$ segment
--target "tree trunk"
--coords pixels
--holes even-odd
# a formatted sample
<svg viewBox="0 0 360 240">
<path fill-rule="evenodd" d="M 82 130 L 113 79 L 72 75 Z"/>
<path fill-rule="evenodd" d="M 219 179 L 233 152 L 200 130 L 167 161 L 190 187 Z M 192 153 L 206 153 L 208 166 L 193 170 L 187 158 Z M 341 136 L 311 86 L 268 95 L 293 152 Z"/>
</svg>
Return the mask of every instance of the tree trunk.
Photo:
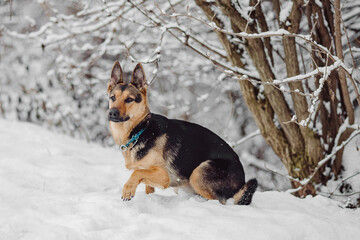
<svg viewBox="0 0 360 240">
<path fill-rule="evenodd" d="M 299 121 L 307 119 L 309 115 L 308 109 L 310 104 L 304 95 L 298 94 L 305 92 L 303 82 L 297 82 L 289 83 L 293 108 L 291 109 L 282 92 L 273 85 L 264 84 L 264 96 L 260 96 L 259 88 L 248 81 L 238 80 L 243 97 L 253 116 L 255 121 L 266 141 L 280 158 L 287 169 L 290 176 L 300 180 L 309 178 L 320 161 L 324 156 L 324 152 L 330 152 L 334 146 L 334 141 L 341 122 L 341 117 L 337 112 L 338 98 L 336 88 L 339 78 L 342 91 L 341 102 L 344 102 L 345 109 L 350 115 L 350 122 L 353 114 L 347 89 L 345 76 L 342 71 L 338 74 L 332 72 L 320 96 L 320 104 L 316 116 L 320 116 L 320 121 L 323 127 L 323 135 L 316 133 L 308 126 L 300 126 L 290 121 L 294 111 Z M 274 8 L 279 27 L 293 33 L 299 33 L 301 19 L 305 12 L 311 32 L 315 26 L 313 37 L 319 41 L 331 51 L 334 36 L 337 36 L 336 51 L 338 56 L 342 58 L 341 45 L 341 33 L 335 34 L 331 30 L 339 31 L 339 11 L 335 10 L 335 19 L 331 13 L 330 1 L 322 0 L 324 8 L 320 8 L 315 2 L 310 0 L 305 8 L 302 0 L 293 0 L 290 13 L 284 22 L 281 22 L 280 15 L 281 6 L 279 0 L 273 0 Z M 209 20 L 213 22 L 220 28 L 224 28 L 224 24 L 212 9 L 217 8 L 229 19 L 233 32 L 245 32 L 250 34 L 268 31 L 268 26 L 259 1 L 250 0 L 250 5 L 255 8 L 246 19 L 237 9 L 242 7 L 235 2 L 230 0 L 216 0 L 215 3 L 204 0 L 196 0 L 197 5 L 201 8 Z M 272 53 L 273 49 L 269 38 L 246 38 L 244 47 L 251 59 L 260 76 L 261 81 L 265 83 L 271 82 L 276 78 L 271 66 L 274 62 Z M 296 39 L 292 37 L 283 37 L 282 41 L 284 56 L 284 60 L 288 77 L 296 76 L 301 74 Z M 243 69 L 244 65 L 240 59 L 239 51 L 240 46 L 230 42 L 230 37 L 218 30 L 217 35 L 227 53 L 229 61 L 235 66 Z M 319 170 L 310 183 L 298 190 L 297 195 L 302 196 L 316 193 L 313 182 L 326 182 L 326 179 Z M 311 52 L 315 65 L 323 66 L 327 63 L 326 54 L 317 54 L 313 46 L 313 51 Z M 339 152 L 333 169 L 336 174 L 340 172 L 342 152 Z M 298 181 L 293 181 L 292 186 L 296 188 L 301 186 Z M 328 28 L 324 22 L 324 18 L 328 21 L 335 20 L 335 24 L 327 22 Z M 325 102 L 330 102 L 330 110 L 325 107 Z M 329 146 L 326 150 L 321 141 L 326 142 Z M 346 133 L 342 139 L 346 139 L 350 134 Z M 340 1 L 336 0 L 335 8 Z"/>
</svg>

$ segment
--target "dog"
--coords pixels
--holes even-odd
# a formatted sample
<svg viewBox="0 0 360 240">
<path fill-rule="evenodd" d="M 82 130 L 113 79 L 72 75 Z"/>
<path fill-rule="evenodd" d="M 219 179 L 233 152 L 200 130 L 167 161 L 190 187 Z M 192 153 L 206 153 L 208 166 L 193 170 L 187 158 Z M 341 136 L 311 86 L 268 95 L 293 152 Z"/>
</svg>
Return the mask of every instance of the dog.
<svg viewBox="0 0 360 240">
<path fill-rule="evenodd" d="M 207 199 L 216 199 L 224 205 L 229 198 L 233 198 L 235 204 L 244 205 L 249 205 L 258 184 L 256 179 L 252 179 L 246 182 L 243 168 L 238 156 L 226 142 L 210 130 L 199 125 L 185 121 L 171 119 L 150 112 L 148 104 L 147 93 L 148 86 L 142 65 L 138 63 L 134 69 L 130 81 L 124 81 L 122 68 L 117 60 L 112 69 L 107 91 L 109 98 L 109 106 L 108 119 L 110 126 L 110 130 L 115 142 L 120 148 L 125 159 L 126 168 L 134 171 L 124 186 L 122 193 L 122 200 L 127 201 L 134 197 L 137 187 L 141 182 L 146 185 L 145 190 L 147 194 L 154 192 L 154 187 L 165 188 L 172 187 L 176 188 L 188 186 L 197 194 Z"/>
</svg>

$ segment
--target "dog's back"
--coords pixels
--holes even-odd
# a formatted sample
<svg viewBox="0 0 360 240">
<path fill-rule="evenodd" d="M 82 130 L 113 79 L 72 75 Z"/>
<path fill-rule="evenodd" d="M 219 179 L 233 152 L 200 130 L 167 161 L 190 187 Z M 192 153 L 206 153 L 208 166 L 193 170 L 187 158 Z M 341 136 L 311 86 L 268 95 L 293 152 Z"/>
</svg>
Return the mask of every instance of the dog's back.
<svg viewBox="0 0 360 240">
<path fill-rule="evenodd" d="M 210 194 L 212 197 L 223 201 L 234 196 L 245 184 L 245 176 L 243 168 L 236 153 L 233 150 L 224 140 L 208 129 L 196 124 L 184 121 L 169 119 L 163 116 L 155 114 L 151 114 L 150 120 L 141 141 L 151 142 L 155 142 L 155 139 L 165 136 L 166 140 L 163 150 L 163 156 L 170 173 L 170 177 L 171 181 L 170 186 L 174 187 L 182 184 L 187 181 L 191 180 L 191 175 L 198 185 L 211 186 L 212 190 Z M 197 168 L 201 172 L 205 172 L 205 177 L 195 179 L 196 175 L 192 175 Z"/>
<path fill-rule="evenodd" d="M 167 124 L 165 124 L 165 131 L 168 137 L 168 141 L 166 145 L 169 149 L 173 149 L 175 145 L 178 149 L 178 152 L 174 160 L 174 163 L 178 168 L 182 176 L 189 178 L 193 170 L 203 162 L 209 160 L 218 160 L 219 162 L 224 161 L 235 164 L 237 163 L 242 167 L 237 155 L 233 150 L 224 140 L 208 129 L 197 124 L 180 120 L 168 119 L 165 117 L 154 114 L 152 116 L 155 121 L 160 121 Z"/>
</svg>

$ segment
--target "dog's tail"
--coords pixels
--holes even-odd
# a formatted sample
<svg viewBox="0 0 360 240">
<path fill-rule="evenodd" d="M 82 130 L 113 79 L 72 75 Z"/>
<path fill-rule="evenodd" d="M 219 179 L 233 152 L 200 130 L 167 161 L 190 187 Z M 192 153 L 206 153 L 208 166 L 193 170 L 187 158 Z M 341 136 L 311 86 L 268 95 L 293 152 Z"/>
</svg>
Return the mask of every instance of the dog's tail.
<svg viewBox="0 0 360 240">
<path fill-rule="evenodd" d="M 248 205 L 251 203 L 253 195 L 258 185 L 258 183 L 256 179 L 254 178 L 255 179 L 251 179 L 247 182 L 244 185 L 233 197 L 234 199 L 234 203 L 240 205 Z"/>
</svg>

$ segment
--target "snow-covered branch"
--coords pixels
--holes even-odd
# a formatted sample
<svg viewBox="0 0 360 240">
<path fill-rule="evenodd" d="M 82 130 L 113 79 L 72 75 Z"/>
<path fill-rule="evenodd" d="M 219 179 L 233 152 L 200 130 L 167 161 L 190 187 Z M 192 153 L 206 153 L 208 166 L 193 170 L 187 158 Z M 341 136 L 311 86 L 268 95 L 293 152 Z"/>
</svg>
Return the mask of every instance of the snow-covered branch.
<svg viewBox="0 0 360 240">
<path fill-rule="evenodd" d="M 331 153 L 326 156 L 326 157 L 319 161 L 312 174 L 307 178 L 300 181 L 300 182 L 302 185 L 303 186 L 307 185 L 314 177 L 322 167 L 324 167 L 326 163 L 328 163 L 335 155 L 335 154 L 343 148 L 353 140 L 353 138 L 360 134 L 360 125 L 356 124 L 355 124 L 347 127 L 347 128 L 351 128 L 354 129 L 354 130 L 348 138 L 344 141 L 339 144 L 333 149 Z M 339 136 L 344 132 L 339 131 L 338 133 L 338 137 Z"/>
</svg>

